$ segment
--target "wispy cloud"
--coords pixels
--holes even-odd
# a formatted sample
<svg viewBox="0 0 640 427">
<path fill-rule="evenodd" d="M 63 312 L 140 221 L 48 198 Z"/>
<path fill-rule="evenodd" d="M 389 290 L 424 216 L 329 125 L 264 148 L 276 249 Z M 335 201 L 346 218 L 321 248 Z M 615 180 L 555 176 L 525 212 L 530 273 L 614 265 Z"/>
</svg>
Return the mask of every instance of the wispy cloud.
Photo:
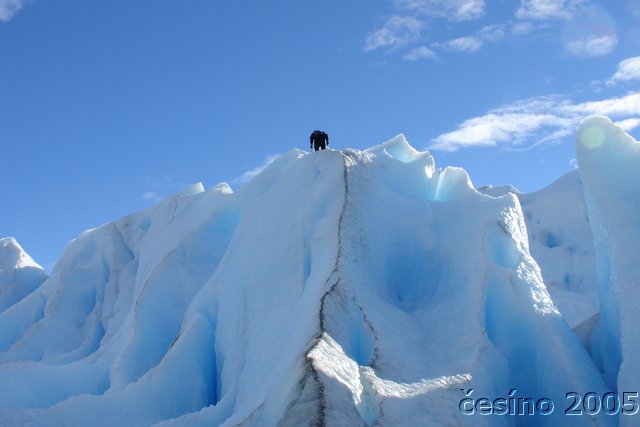
<svg viewBox="0 0 640 427">
<path fill-rule="evenodd" d="M 437 44 L 441 47 L 460 52 L 475 52 L 490 43 L 500 42 L 508 36 L 522 37 L 541 30 L 558 29 L 560 24 L 571 29 L 566 37 L 558 38 L 564 42 L 564 52 L 570 55 L 582 57 L 596 57 L 608 54 L 614 50 L 618 43 L 614 22 L 604 9 L 589 0 L 521 0 L 520 5 L 514 14 L 514 18 L 495 25 L 487 26 L 472 35 Z"/>
<path fill-rule="evenodd" d="M 640 127 L 640 118 L 629 118 L 631 119 L 626 119 L 615 122 L 618 126 L 627 132 L 630 132 L 635 129 L 639 127 Z"/>
<path fill-rule="evenodd" d="M 413 49 L 403 56 L 403 59 L 411 61 L 415 61 L 423 59 L 433 59 L 437 58 L 436 53 L 432 50 L 425 46 L 421 46 Z"/>
<path fill-rule="evenodd" d="M 261 165 L 254 168 L 245 172 L 238 177 L 232 180 L 233 183 L 243 184 L 249 181 L 253 178 L 258 175 L 280 156 L 280 154 L 274 154 L 266 157 Z"/>
<path fill-rule="evenodd" d="M 608 83 L 615 84 L 615 83 L 625 81 L 640 80 L 640 55 L 635 57 L 627 58 L 619 63 L 616 73 L 609 79 Z"/>
<path fill-rule="evenodd" d="M 466 21 L 476 19 L 482 17 L 485 13 L 485 9 L 486 5 L 484 0 L 395 0 L 396 5 L 404 9 L 412 11 L 427 16 L 437 17 L 446 19 L 450 21 Z"/>
<path fill-rule="evenodd" d="M 402 16 L 396 15 L 389 18 L 386 22 L 383 27 L 369 34 L 366 41 L 364 51 L 371 51 L 383 48 L 393 49 L 404 45 L 410 42 L 416 41 L 419 37 L 424 24 L 417 18 L 409 16 Z"/>
<path fill-rule="evenodd" d="M 29 0 L 0 0 L 0 21 L 6 22 L 12 19 L 15 15 Z"/>
<path fill-rule="evenodd" d="M 505 36 L 508 26 L 507 24 L 503 25 L 492 25 L 484 27 L 471 36 L 465 36 L 439 43 L 434 43 L 432 47 L 458 52 L 466 53 L 477 52 L 487 43 L 495 43 L 501 41 Z"/>
<path fill-rule="evenodd" d="M 446 42 L 434 44 L 434 46 L 441 48 L 458 52 L 475 52 L 481 49 L 484 44 L 482 40 L 477 37 L 471 36 L 466 36 L 446 41 Z"/>
<path fill-rule="evenodd" d="M 628 118 L 624 116 L 640 116 L 640 92 L 632 92 L 623 97 L 611 98 L 598 101 L 592 101 L 575 104 L 568 104 L 562 107 L 560 111 L 569 114 L 585 115 L 592 114 L 608 115 L 616 120 Z"/>
<path fill-rule="evenodd" d="M 433 140 L 430 148 L 435 150 L 454 151 L 468 147 L 491 146 L 504 146 L 514 148 L 522 148 L 526 144 L 530 144 L 527 148 L 544 143 L 555 142 L 573 133 L 578 123 L 587 115 L 594 114 L 607 115 L 629 130 L 640 125 L 640 92 L 633 92 L 624 96 L 602 100 L 576 103 L 567 97 L 558 95 L 532 98 L 516 102 L 490 111 L 484 115 L 466 120 L 453 131 L 442 134 Z"/>
<path fill-rule="evenodd" d="M 433 18 L 439 18 L 454 22 L 468 21 L 479 18 L 485 14 L 485 0 L 393 0 L 397 13 L 386 20 L 382 27 L 368 34 L 364 46 L 364 51 L 369 52 L 381 49 L 392 51 L 404 46 L 414 44 L 413 48 L 403 55 L 403 59 L 411 61 L 436 57 L 435 52 L 425 45 L 415 46 L 418 42 L 423 41 L 422 33 L 426 25 L 426 20 Z"/>
<path fill-rule="evenodd" d="M 575 56 L 588 57 L 593 57 L 602 56 L 611 53 L 617 44 L 618 42 L 616 35 L 607 35 L 597 36 L 591 35 L 582 39 L 572 41 L 566 44 L 565 48 L 565 52 Z"/>
<path fill-rule="evenodd" d="M 521 0 L 513 5 L 513 11 L 510 18 L 473 32 L 459 34 L 455 37 L 448 40 L 436 40 L 428 42 L 427 35 L 437 34 L 437 31 L 424 31 L 428 27 L 432 29 L 446 21 L 445 25 L 449 27 L 464 21 L 476 20 L 486 15 L 486 0 L 390 0 L 396 14 L 388 19 L 381 28 L 368 34 L 363 50 L 370 52 L 383 48 L 388 52 L 398 51 L 400 47 L 406 49 L 402 54 L 403 59 L 411 61 L 437 57 L 440 50 L 461 53 L 473 53 L 491 44 L 500 42 L 506 39 L 527 37 L 543 31 L 558 32 L 557 41 L 562 44 L 563 52 L 568 55 L 583 57 L 597 57 L 611 53 L 618 44 L 615 22 L 605 9 L 592 0 Z M 473 24 L 465 23 L 463 27 L 468 28 Z"/>
<path fill-rule="evenodd" d="M 477 36 L 484 41 L 489 42 L 497 42 L 502 40 L 505 36 L 506 30 L 507 25 L 491 25 L 483 27 L 478 33 Z"/>
<path fill-rule="evenodd" d="M 520 6 L 517 10 L 515 16 L 519 19 L 540 20 L 570 19 L 573 15 L 580 4 L 586 3 L 586 0 L 521 0 Z"/>
<path fill-rule="evenodd" d="M 510 33 L 516 36 L 521 36 L 529 34 L 533 32 L 538 28 L 532 22 L 526 21 L 521 22 L 517 22 L 513 23 L 510 27 Z"/>
<path fill-rule="evenodd" d="M 618 39 L 615 20 L 611 16 L 605 9 L 594 2 L 584 0 L 579 2 L 575 0 L 570 6 L 570 18 L 565 21 L 562 40 L 564 41 L 564 52 L 570 55 L 585 57 L 596 57 L 605 55 L 610 53 L 614 50 L 618 43 Z"/>
</svg>

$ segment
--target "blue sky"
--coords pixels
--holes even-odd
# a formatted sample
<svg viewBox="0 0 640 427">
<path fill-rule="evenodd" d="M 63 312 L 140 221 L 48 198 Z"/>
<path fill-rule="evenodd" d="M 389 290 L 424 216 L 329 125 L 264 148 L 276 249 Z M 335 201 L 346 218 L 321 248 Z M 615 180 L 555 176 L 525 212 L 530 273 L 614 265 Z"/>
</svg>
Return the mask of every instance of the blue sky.
<svg viewBox="0 0 640 427">
<path fill-rule="evenodd" d="M 235 189 L 276 155 L 296 147 L 307 149 L 308 134 L 317 127 L 329 132 L 332 148 L 367 148 L 403 132 L 415 148 L 432 150 L 438 167 L 453 165 L 467 168 L 475 185 L 510 183 L 525 192 L 538 190 L 575 167 L 572 140 L 575 127 L 586 114 L 606 114 L 638 139 L 640 115 L 640 0 L 593 1 L 583 0 L 421 0 L 315 1 L 145 0 L 0 0 L 0 201 L 0 236 L 14 236 L 39 263 L 50 268 L 68 241 L 83 231 L 146 207 L 192 183 L 203 182 L 208 187 L 227 180 Z"/>
</svg>

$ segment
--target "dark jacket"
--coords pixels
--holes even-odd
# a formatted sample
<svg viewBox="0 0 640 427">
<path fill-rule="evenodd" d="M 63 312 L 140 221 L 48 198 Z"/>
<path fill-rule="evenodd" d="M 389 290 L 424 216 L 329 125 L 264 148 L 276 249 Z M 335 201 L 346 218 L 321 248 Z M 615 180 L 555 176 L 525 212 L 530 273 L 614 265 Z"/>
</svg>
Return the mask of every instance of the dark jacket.
<svg viewBox="0 0 640 427">
<path fill-rule="evenodd" d="M 319 130 L 315 130 L 310 136 L 310 144 L 317 147 L 329 145 L 329 139 L 328 134 L 324 132 Z"/>
</svg>

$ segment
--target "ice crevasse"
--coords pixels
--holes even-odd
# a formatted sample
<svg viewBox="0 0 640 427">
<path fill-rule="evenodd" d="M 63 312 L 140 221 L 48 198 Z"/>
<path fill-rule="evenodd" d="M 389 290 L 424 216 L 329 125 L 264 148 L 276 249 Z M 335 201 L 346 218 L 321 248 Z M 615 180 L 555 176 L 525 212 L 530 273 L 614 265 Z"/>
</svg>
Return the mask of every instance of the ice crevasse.
<svg viewBox="0 0 640 427">
<path fill-rule="evenodd" d="M 402 135 L 367 150 L 330 150 L 314 153 L 294 150 L 284 154 L 236 193 L 225 183 L 206 190 L 197 184 L 149 209 L 85 232 L 70 243 L 49 277 L 43 275 L 10 299 L 0 318 L 0 426 L 76 426 L 241 426 L 586 425 L 617 425 L 631 420 L 605 415 L 564 417 L 565 392 L 599 393 L 637 385 L 635 298 L 632 282 L 637 275 L 628 254 L 638 246 L 638 180 L 623 179 L 638 173 L 638 143 L 603 118 L 588 118 L 578 130 L 577 150 L 596 249 L 600 314 L 586 347 L 555 306 L 529 248 L 529 237 L 520 199 L 510 191 L 496 197 L 476 191 L 464 169 L 436 169 L 432 155 L 413 149 Z M 521 417 L 465 415 L 459 405 L 469 391 L 492 400 L 517 389 L 517 397 L 548 398 L 558 406 L 552 414 Z M 0 303 L 10 281 L 0 274 Z"/>
</svg>

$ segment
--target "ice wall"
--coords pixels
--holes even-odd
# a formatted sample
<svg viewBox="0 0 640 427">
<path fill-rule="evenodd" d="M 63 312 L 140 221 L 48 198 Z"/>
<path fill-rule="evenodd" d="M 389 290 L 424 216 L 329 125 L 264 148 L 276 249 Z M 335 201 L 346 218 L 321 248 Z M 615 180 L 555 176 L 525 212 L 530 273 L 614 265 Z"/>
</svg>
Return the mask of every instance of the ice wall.
<svg viewBox="0 0 640 427">
<path fill-rule="evenodd" d="M 475 192 L 466 172 L 457 168 L 435 170 L 432 156 L 416 153 L 401 137 L 382 145 L 363 152 L 349 152 L 346 205 L 341 228 L 341 257 L 334 285 L 324 298 L 323 336 L 311 355 L 325 387 L 333 391 L 327 395 L 327 417 L 337 420 L 341 414 L 358 412 L 365 425 L 556 425 L 611 425 L 612 419 L 566 419 L 560 407 L 555 415 L 540 417 L 465 416 L 457 409 L 463 390 L 474 389 L 477 397 L 495 398 L 517 388 L 521 396 L 548 396 L 561 406 L 567 389 L 604 392 L 604 385 L 588 355 L 553 304 L 542 281 L 539 268 L 529 254 L 526 229 L 519 201 L 512 193 L 495 199 Z M 345 401 L 351 400 L 353 407 L 345 408 Z"/>
<path fill-rule="evenodd" d="M 145 426 L 221 426 L 524 425 L 610 425 L 613 419 L 585 417 L 568 419 L 561 414 L 565 392 L 603 391 L 605 387 L 598 370 L 553 303 L 529 250 L 525 222 L 519 200 L 510 193 L 495 198 L 475 191 L 466 172 L 456 167 L 437 170 L 431 154 L 417 151 L 402 136 L 370 149 L 310 153 L 294 150 L 282 156 L 235 194 L 224 184 L 208 190 L 196 185 L 148 210 L 86 232 L 71 243 L 50 277 L 37 289 L 0 314 L 0 396 L 0 425 L 7 426 L 38 425 Z M 520 396 L 552 398 L 558 406 L 556 415 L 519 418 L 461 414 L 458 403 L 466 396 L 462 390 L 475 389 L 474 396 L 495 399 L 517 389 Z"/>
<path fill-rule="evenodd" d="M 203 409 L 203 413 L 178 423 L 182 426 L 192 422 L 208 425 L 234 424 L 254 417 L 272 426 L 292 410 L 287 407 L 297 396 L 297 387 L 309 372 L 305 356 L 318 332 L 321 295 L 335 264 L 337 249 L 337 224 L 343 204 L 344 163 L 340 155 L 329 151 L 312 156 L 294 150 L 274 162 L 271 167 L 235 195 L 225 184 L 206 191 L 196 185 L 150 209 L 84 233 L 69 245 L 49 279 L 37 290 L 0 315 L 0 426 L 41 425 L 146 426 Z M 309 402 L 318 408 L 319 396 L 313 389 Z"/>
<path fill-rule="evenodd" d="M 573 170 L 544 189 L 533 193 L 517 195 L 521 203 L 529 237 L 530 252 L 540 267 L 544 281 L 554 302 L 576 334 L 580 337 L 585 348 L 590 349 L 590 336 L 599 315 L 599 295 L 596 281 L 595 250 L 584 195 L 582 182 L 579 170 Z"/>
<path fill-rule="evenodd" d="M 599 306 L 599 297 L 596 284 L 595 251 L 591 229 L 584 197 L 584 192 L 579 170 L 576 169 L 568 173 L 541 190 L 531 193 L 521 193 L 510 185 L 494 187 L 490 186 L 480 187 L 478 191 L 497 197 L 511 192 L 519 198 L 528 234 L 530 253 L 540 267 L 544 282 L 555 304 L 569 324 L 581 337 L 586 348 L 590 346 L 590 333 L 598 316 Z"/>
<path fill-rule="evenodd" d="M 576 148 L 597 254 L 597 272 L 601 301 L 600 320 L 592 337 L 593 356 L 603 371 L 608 385 L 619 392 L 637 391 L 640 387 L 640 374 L 637 369 L 640 365 L 640 331 L 637 326 L 640 319 L 640 289 L 639 285 L 640 271 L 639 255 L 640 247 L 640 224 L 637 219 L 640 208 L 640 144 L 605 117 L 593 116 L 584 120 L 577 131 Z M 634 426 L 632 417 L 621 417 L 622 422 Z"/>
</svg>

